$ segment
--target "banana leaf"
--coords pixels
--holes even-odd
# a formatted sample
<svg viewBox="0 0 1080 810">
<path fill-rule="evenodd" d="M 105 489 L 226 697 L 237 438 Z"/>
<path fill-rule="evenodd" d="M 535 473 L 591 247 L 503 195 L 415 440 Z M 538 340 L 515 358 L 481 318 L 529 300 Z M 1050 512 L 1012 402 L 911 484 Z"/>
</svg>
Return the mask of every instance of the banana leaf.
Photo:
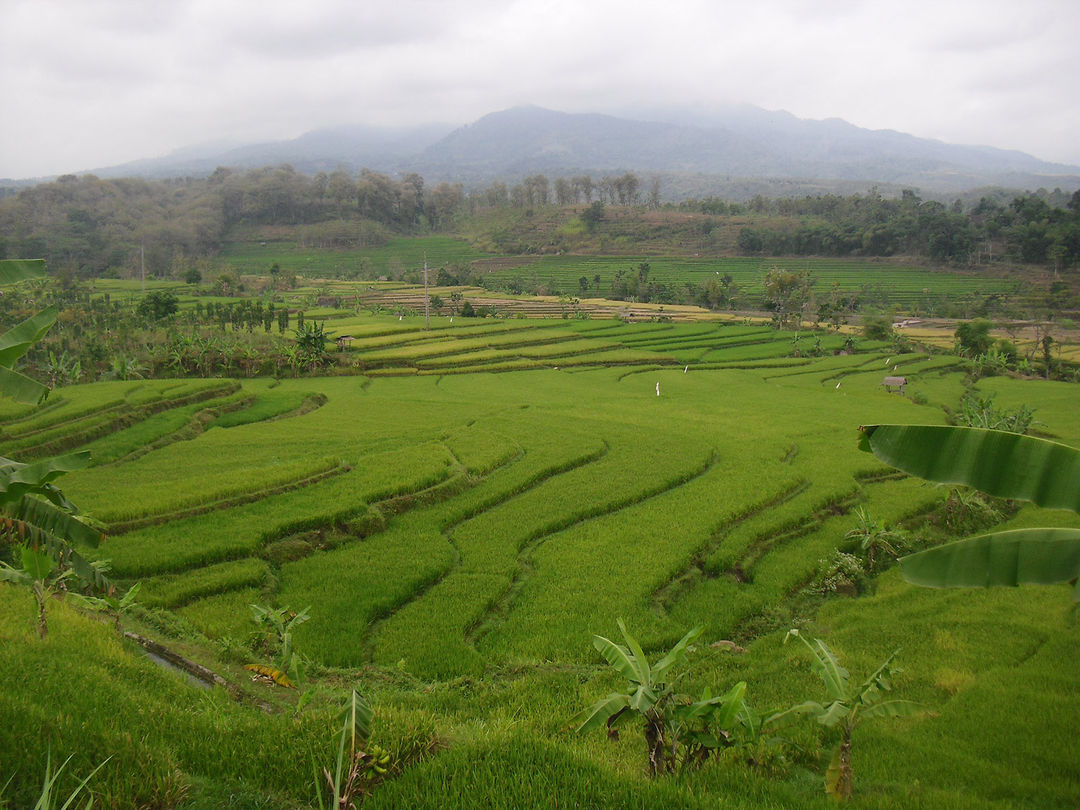
<svg viewBox="0 0 1080 810">
<path fill-rule="evenodd" d="M 54 306 L 49 307 L 22 321 L 18 324 L 0 335 L 0 367 L 5 367 L 10 369 L 15 361 L 27 353 L 32 346 L 40 340 L 55 322 L 58 315 L 58 309 Z"/>
<path fill-rule="evenodd" d="M 998 497 L 1030 501 L 1042 507 L 1066 509 L 1080 513 L 1080 451 L 1062 444 L 1010 432 L 962 427 L 918 425 L 872 425 L 861 428 L 860 449 L 871 452 L 879 459 L 905 472 L 935 482 L 966 485 Z"/>
<path fill-rule="evenodd" d="M 585 733 L 604 724 L 613 725 L 613 719 L 618 717 L 629 708 L 630 695 L 613 693 L 608 695 L 574 717 L 572 722 L 580 722 L 576 729 L 577 733 Z"/>
<path fill-rule="evenodd" d="M 646 682 L 646 677 L 638 662 L 626 648 L 604 637 L 594 635 L 593 644 L 607 662 L 631 682 L 640 684 Z"/>
<path fill-rule="evenodd" d="M 0 285 L 7 285 L 30 279 L 43 277 L 46 273 L 44 259 L 6 259 L 0 261 Z"/>
<path fill-rule="evenodd" d="M 0 396 L 12 399 L 17 402 L 37 405 L 43 403 L 50 391 L 48 387 L 16 371 L 0 365 Z"/>
<path fill-rule="evenodd" d="M 963 539 L 901 558 L 902 574 L 909 583 L 930 587 L 987 587 L 997 585 L 1041 584 L 1047 585 L 1071 582 L 1080 576 L 1080 529 L 1038 528 L 1002 532 Z M 1076 590 L 1073 597 L 1080 602 L 1080 590 Z"/>
<path fill-rule="evenodd" d="M 84 469 L 90 462 L 90 451 L 78 451 L 29 463 L 18 462 L 11 459 L 0 457 L 0 507 L 16 502 L 29 492 L 43 496 L 56 505 L 66 509 L 74 508 L 60 492 L 51 486 L 51 482 L 64 473 Z"/>
</svg>

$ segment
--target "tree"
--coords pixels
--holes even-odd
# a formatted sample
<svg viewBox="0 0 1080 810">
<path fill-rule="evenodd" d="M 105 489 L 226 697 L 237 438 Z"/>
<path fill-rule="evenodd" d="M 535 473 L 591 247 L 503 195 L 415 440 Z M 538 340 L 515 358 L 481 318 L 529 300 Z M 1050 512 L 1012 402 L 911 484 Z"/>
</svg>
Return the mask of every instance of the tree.
<svg viewBox="0 0 1080 810">
<path fill-rule="evenodd" d="M 865 558 L 867 572 L 874 573 L 880 561 L 880 555 L 884 554 L 895 557 L 905 542 L 902 533 L 887 528 L 884 522 L 873 518 L 868 510 L 860 506 L 855 509 L 857 526 L 845 533 L 846 549 L 853 551 Z"/>
<path fill-rule="evenodd" d="M 970 356 L 975 356 L 986 353 L 992 344 L 992 339 L 990 335 L 991 323 L 984 319 L 976 319 L 959 324 L 954 334 L 961 353 Z"/>
<path fill-rule="evenodd" d="M 910 425 L 872 425 L 861 428 L 860 449 L 905 472 L 934 482 L 966 485 L 997 497 L 1029 501 L 1045 508 L 1067 509 L 1080 514 L 1080 451 L 1065 445 L 1012 432 L 962 427 Z M 992 533 L 956 541 L 901 558 L 902 574 L 908 582 L 928 587 L 985 587 L 1001 585 L 1072 583 L 1074 601 L 1080 601 L 1080 529 L 1034 528 Z"/>
<path fill-rule="evenodd" d="M 763 282 L 765 302 L 776 312 L 777 327 L 782 328 L 790 323 L 796 327 L 801 323 L 802 309 L 808 300 L 812 281 L 808 271 L 792 271 L 780 268 L 773 268 L 767 272 Z"/>
<path fill-rule="evenodd" d="M 252 617 L 262 633 L 260 644 L 262 651 L 275 660 L 278 668 L 267 668 L 270 672 L 264 672 L 259 669 L 260 665 L 249 665 L 245 667 L 273 678 L 274 682 L 289 688 L 296 688 L 296 683 L 302 682 L 304 673 L 303 660 L 293 647 L 293 630 L 310 619 L 310 605 L 299 612 L 290 611 L 287 607 L 277 608 L 251 604 Z"/>
<path fill-rule="evenodd" d="M 597 200 L 584 210 L 580 217 L 590 232 L 595 230 L 596 226 L 605 219 L 604 204 L 601 200 Z"/>
<path fill-rule="evenodd" d="M 310 367 L 320 366 L 326 362 L 327 356 L 325 349 L 326 342 L 334 333 L 324 330 L 324 324 L 313 321 L 305 322 L 298 317 L 298 325 L 295 332 L 297 352 L 302 363 Z"/>
<path fill-rule="evenodd" d="M 202 273 L 196 268 L 191 268 L 184 273 L 183 280 L 188 284 L 192 286 L 196 286 L 202 282 Z"/>
<path fill-rule="evenodd" d="M 865 314 L 862 319 L 862 329 L 864 337 L 871 340 L 890 340 L 894 335 L 891 319 L 884 315 Z"/>
<path fill-rule="evenodd" d="M 151 321 L 157 321 L 178 312 L 178 300 L 175 294 L 168 291 L 155 290 L 147 294 L 139 303 L 136 310 L 139 315 Z"/>
</svg>

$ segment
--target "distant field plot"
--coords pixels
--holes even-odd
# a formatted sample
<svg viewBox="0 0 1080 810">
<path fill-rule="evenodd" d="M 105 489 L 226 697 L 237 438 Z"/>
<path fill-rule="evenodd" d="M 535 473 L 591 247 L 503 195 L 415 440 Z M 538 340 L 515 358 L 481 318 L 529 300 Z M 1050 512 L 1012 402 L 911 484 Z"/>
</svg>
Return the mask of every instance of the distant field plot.
<svg viewBox="0 0 1080 810">
<path fill-rule="evenodd" d="M 248 242 L 227 244 L 223 252 L 223 259 L 239 273 L 267 275 L 272 264 L 278 264 L 282 271 L 317 277 L 321 276 L 336 277 L 344 274 L 354 277 L 373 279 L 397 271 L 422 269 L 426 258 L 431 267 L 468 262 L 488 256 L 459 240 L 443 237 L 393 238 L 385 246 L 336 251 L 301 247 L 294 242 Z"/>
<path fill-rule="evenodd" d="M 374 375 L 400 375 L 414 369 L 425 374 L 518 370 L 543 367 L 665 365 L 750 363 L 766 359 L 828 355 L 845 348 L 846 337 L 838 333 L 777 331 L 766 326 L 681 323 L 606 324 L 598 321 L 555 320 L 551 321 L 508 321 L 492 324 L 490 330 L 473 323 L 466 327 L 445 324 L 429 331 L 405 326 L 399 334 L 381 334 L 354 339 L 346 350 L 354 363 Z M 866 348 L 885 345 L 863 341 Z"/>
<path fill-rule="evenodd" d="M 651 256 L 634 259 L 623 257 L 582 257 L 563 256 L 523 257 L 518 266 L 505 259 L 498 269 L 488 271 L 488 278 L 505 283 L 515 278 L 527 285 L 543 284 L 564 293 L 604 295 L 612 291 L 617 272 L 636 273 L 638 264 L 643 260 L 649 264 L 649 280 L 668 284 L 681 285 L 687 283 L 697 286 L 718 275 L 731 275 L 741 294 L 760 298 L 764 274 L 773 267 L 809 272 L 814 282 L 814 290 L 822 295 L 835 286 L 844 291 L 862 291 L 867 298 L 908 307 L 918 303 L 975 294 L 1017 295 L 1022 292 L 1015 281 L 1007 279 L 989 279 L 974 273 L 903 266 L 885 261 L 832 259 L 734 258 L 726 257 L 694 258 Z M 582 277 L 588 281 L 588 290 L 581 288 Z M 601 277 L 597 287 L 596 276 Z"/>
</svg>

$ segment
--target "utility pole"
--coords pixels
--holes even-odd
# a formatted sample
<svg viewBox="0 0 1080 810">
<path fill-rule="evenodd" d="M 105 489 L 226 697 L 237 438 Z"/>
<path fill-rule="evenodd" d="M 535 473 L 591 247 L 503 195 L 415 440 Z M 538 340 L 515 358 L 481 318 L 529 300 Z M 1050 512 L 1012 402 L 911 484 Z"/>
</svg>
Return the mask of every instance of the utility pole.
<svg viewBox="0 0 1080 810">
<path fill-rule="evenodd" d="M 424 279 L 425 301 L 425 329 L 430 330 L 429 304 L 428 287 L 428 265 L 426 251 L 424 253 Z"/>
</svg>

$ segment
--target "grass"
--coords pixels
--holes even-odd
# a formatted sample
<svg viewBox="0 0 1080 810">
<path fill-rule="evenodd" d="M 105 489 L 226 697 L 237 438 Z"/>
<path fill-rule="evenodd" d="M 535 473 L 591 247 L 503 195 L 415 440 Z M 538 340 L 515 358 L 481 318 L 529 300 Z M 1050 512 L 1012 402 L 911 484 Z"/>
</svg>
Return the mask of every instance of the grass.
<svg viewBox="0 0 1080 810">
<path fill-rule="evenodd" d="M 165 671 L 124 642 L 111 625 L 77 614 L 61 602 L 51 605 L 50 634 L 44 641 L 37 639 L 23 609 L 25 594 L 11 585 L 0 585 L 0 638 L 9 653 L 0 659 L 0 674 L 9 685 L 0 706 L 4 745 L 0 747 L 0 773 L 18 776 L 5 798 L 20 806 L 32 806 L 48 749 L 55 756 L 73 756 L 67 771 L 69 778 L 88 773 L 108 755 L 111 759 L 89 786 L 103 806 L 175 806 L 186 797 L 197 803 L 203 790 L 249 792 L 256 783 L 263 801 L 282 806 L 305 804 L 310 799 L 310 773 L 306 758 L 298 756 L 297 740 L 319 752 L 319 759 L 330 761 L 329 719 L 323 711 L 296 717 L 285 714 L 268 716 L 231 701 L 221 691 L 208 693 L 192 688 L 178 675 Z"/>
</svg>

